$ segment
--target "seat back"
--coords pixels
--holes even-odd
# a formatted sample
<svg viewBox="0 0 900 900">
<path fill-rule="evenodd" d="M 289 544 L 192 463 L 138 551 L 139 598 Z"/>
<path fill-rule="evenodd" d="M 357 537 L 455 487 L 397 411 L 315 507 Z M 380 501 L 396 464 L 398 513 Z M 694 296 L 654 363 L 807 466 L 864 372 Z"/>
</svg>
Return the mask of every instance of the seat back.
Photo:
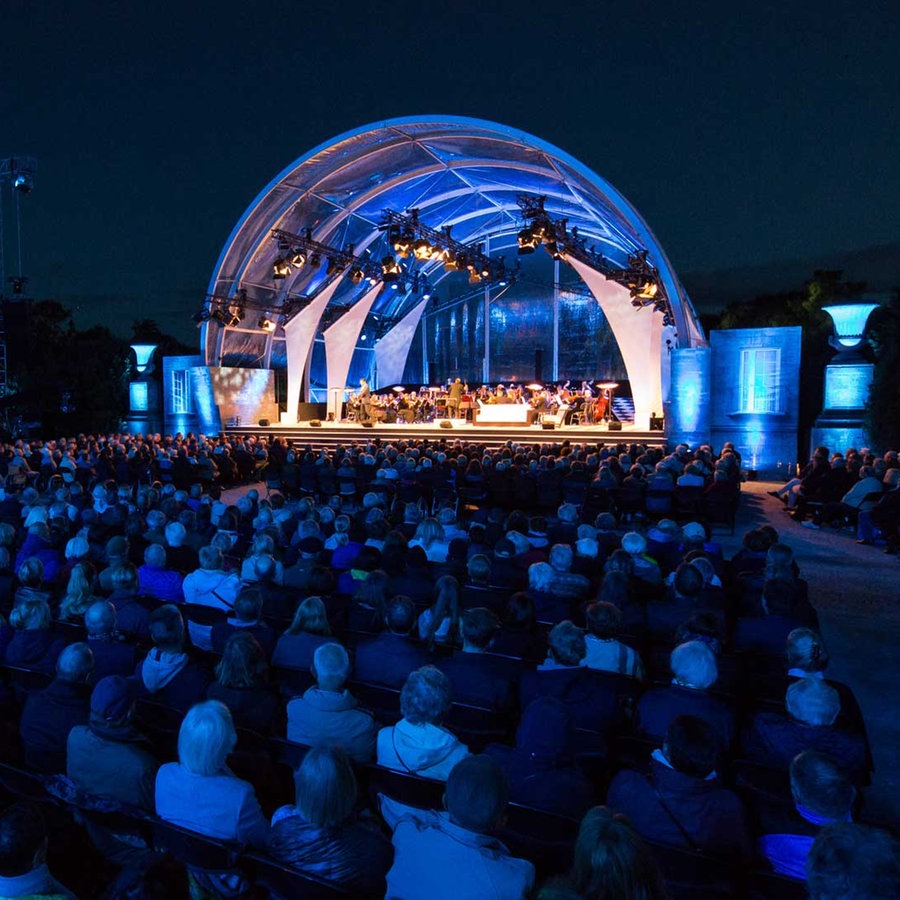
<svg viewBox="0 0 900 900">
<path fill-rule="evenodd" d="M 227 619 L 228 615 L 227 611 L 202 604 L 188 603 L 184 603 L 181 607 L 185 620 L 192 622 L 198 625 L 210 627 L 220 623 L 224 623 Z"/>
<path fill-rule="evenodd" d="M 242 857 L 241 866 L 249 878 L 258 886 L 279 897 L 295 897 L 304 900 L 335 900 L 346 897 L 366 897 L 358 892 L 319 879 L 309 874 L 297 871 L 261 854 L 249 853 Z"/>
<path fill-rule="evenodd" d="M 153 845 L 157 850 L 171 854 L 175 859 L 190 868 L 212 871 L 222 871 L 235 868 L 241 850 L 237 844 L 219 840 L 194 832 L 158 818 L 152 818 L 151 823 Z"/>
<path fill-rule="evenodd" d="M 369 796 L 373 803 L 377 804 L 377 794 L 383 794 L 403 804 L 422 809 L 438 810 L 442 808 L 446 783 L 400 772 L 382 766 L 370 764 L 359 768 L 358 773 L 367 786 Z"/>
</svg>

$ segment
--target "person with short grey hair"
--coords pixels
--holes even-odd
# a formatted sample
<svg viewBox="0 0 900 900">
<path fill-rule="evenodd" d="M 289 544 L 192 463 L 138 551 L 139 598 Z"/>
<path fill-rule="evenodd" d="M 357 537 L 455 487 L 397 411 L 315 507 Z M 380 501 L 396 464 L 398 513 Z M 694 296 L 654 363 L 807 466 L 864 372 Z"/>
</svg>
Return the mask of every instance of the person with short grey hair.
<svg viewBox="0 0 900 900">
<path fill-rule="evenodd" d="M 317 684 L 306 690 L 302 696 L 293 698 L 287 705 L 287 737 L 290 741 L 311 746 L 325 743 L 340 745 L 352 760 L 361 763 L 371 762 L 374 758 L 377 727 L 371 715 L 359 709 L 357 700 L 344 687 L 350 673 L 350 661 L 347 652 L 340 644 L 329 641 L 316 649 L 311 670 Z"/>
<path fill-rule="evenodd" d="M 138 568 L 139 589 L 142 594 L 162 602 L 180 603 L 184 601 L 183 586 L 184 576 L 174 568 L 169 568 L 166 548 L 162 544 L 150 543 L 144 550 L 144 564 Z"/>
<path fill-rule="evenodd" d="M 441 724 L 451 705 L 451 687 L 449 679 L 436 667 L 428 665 L 414 671 L 408 677 L 401 693 L 401 710 L 403 717 L 396 725 L 380 729 L 377 738 L 377 764 L 406 773 L 445 781 L 455 763 L 467 756 L 469 751 L 458 739 Z"/>
<path fill-rule="evenodd" d="M 86 724 L 89 718 L 90 684 L 93 672 L 93 656 L 87 644 L 80 642 L 68 646 L 60 653 L 56 666 L 56 678 L 46 689 L 28 694 L 20 720 L 19 729 L 26 765 L 30 768 L 46 774 L 59 774 L 66 771 L 66 745 L 70 730 L 77 725 Z"/>
</svg>

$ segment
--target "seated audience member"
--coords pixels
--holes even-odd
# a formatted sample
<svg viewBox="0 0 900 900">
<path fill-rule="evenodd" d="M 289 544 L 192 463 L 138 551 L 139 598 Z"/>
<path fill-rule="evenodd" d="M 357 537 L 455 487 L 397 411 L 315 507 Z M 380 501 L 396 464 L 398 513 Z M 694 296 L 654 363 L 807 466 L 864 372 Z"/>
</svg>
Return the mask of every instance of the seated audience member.
<svg viewBox="0 0 900 900">
<path fill-rule="evenodd" d="M 536 613 L 534 603 L 525 592 L 518 592 L 511 595 L 504 604 L 500 630 L 496 635 L 491 648 L 493 653 L 530 660 L 540 659 L 545 655 L 546 649 L 536 629 Z"/>
<path fill-rule="evenodd" d="M 757 812 L 761 837 L 758 842 L 758 850 L 775 872 L 800 880 L 804 880 L 806 860 L 816 836 L 823 827 L 836 822 L 848 822 L 852 820 L 852 809 L 856 796 L 855 789 L 834 761 L 824 754 L 813 750 L 806 750 L 797 755 L 790 763 L 790 780 L 793 805 L 757 802 Z"/>
<path fill-rule="evenodd" d="M 19 604 L 10 612 L 9 623 L 15 631 L 6 647 L 5 664 L 38 670 L 49 674 L 53 672 L 58 657 L 64 646 L 64 639 L 53 631 L 50 609 L 46 601 L 37 599 Z"/>
<path fill-rule="evenodd" d="M 18 606 L 28 601 L 35 601 L 42 600 L 49 603 L 51 599 L 51 593 L 44 583 L 44 565 L 38 557 L 31 557 L 15 568 L 18 584 L 14 596 L 14 604 Z"/>
<path fill-rule="evenodd" d="M 307 591 L 309 576 L 313 568 L 319 564 L 319 558 L 324 548 L 324 543 L 319 536 L 310 535 L 300 539 L 296 545 L 297 559 L 292 565 L 284 568 L 283 573 L 283 583 L 285 587 L 299 591 Z"/>
<path fill-rule="evenodd" d="M 825 679 L 825 674 L 829 664 L 829 654 L 820 633 L 808 628 L 798 628 L 789 633 L 785 647 L 787 670 L 787 675 L 777 696 L 782 696 L 792 682 L 807 677 Z M 845 684 L 827 678 L 825 682 L 838 692 L 841 708 L 836 725 L 865 733 L 865 724 L 857 701 L 851 689 Z"/>
<path fill-rule="evenodd" d="M 550 884 L 553 889 L 573 892 L 556 895 L 567 900 L 586 898 L 593 900 L 612 900 L 616 898 L 633 898 L 643 900 L 666 900 L 667 894 L 663 877 L 650 850 L 643 842 L 626 817 L 607 808 L 598 806 L 588 811 L 581 824 L 575 846 L 573 868 L 567 876 Z"/>
<path fill-rule="evenodd" d="M 408 546 L 412 548 L 417 546 L 423 549 L 429 562 L 436 563 L 442 563 L 446 562 L 449 547 L 449 543 L 445 536 L 444 529 L 436 518 L 429 517 L 421 521 L 417 526 L 414 537 L 410 540 Z"/>
<path fill-rule="evenodd" d="M 396 812 L 390 803 L 383 802 L 382 811 L 393 831 L 394 860 L 387 877 L 387 896 L 398 899 L 427 897 L 431 900 L 483 900 L 487 897 L 517 900 L 530 896 L 535 876 L 534 866 L 528 861 L 512 857 L 506 847 L 490 835 L 502 822 L 507 802 L 507 788 L 502 770 L 495 761 L 483 755 L 461 760 L 450 773 L 445 794 L 445 812 L 425 811 L 404 807 Z"/>
<path fill-rule="evenodd" d="M 521 675 L 519 696 L 520 708 L 524 709 L 539 696 L 551 696 L 561 700 L 566 706 L 578 728 L 596 732 L 607 732 L 619 722 L 619 704 L 616 688 L 607 683 L 604 674 L 584 667 L 586 646 L 583 632 L 567 619 L 553 627 L 548 638 L 549 650 L 547 660 L 534 671 L 526 671 Z"/>
<path fill-rule="evenodd" d="M 272 537 L 266 533 L 260 533 L 254 538 L 248 554 L 241 563 L 240 577 L 243 582 L 248 583 L 256 580 L 254 565 L 257 559 L 261 557 L 275 559 L 275 572 L 273 580 L 278 585 L 284 584 L 284 570 L 281 562 L 275 558 L 275 543 Z"/>
<path fill-rule="evenodd" d="M 671 686 L 651 688 L 642 695 L 637 705 L 635 725 L 638 735 L 662 741 L 672 720 L 678 715 L 691 715 L 702 719 L 712 726 L 722 751 L 727 753 L 734 741 L 736 721 L 735 712 L 731 704 L 724 699 L 711 694 L 710 690 L 718 679 L 718 671 L 715 657 L 707 645 L 698 641 L 690 641 L 675 648 L 672 652 L 670 662 L 673 677 Z"/>
<path fill-rule="evenodd" d="M 562 543 L 552 545 L 548 561 L 553 571 L 554 575 L 550 590 L 551 594 L 557 597 L 566 599 L 573 603 L 578 603 L 586 598 L 590 589 L 590 580 L 584 575 L 572 572 L 574 557 L 571 545 Z"/>
<path fill-rule="evenodd" d="M 240 579 L 235 573 L 227 573 L 223 570 L 224 560 L 222 553 L 218 548 L 211 545 L 199 550 L 199 568 L 191 572 L 185 577 L 182 585 L 185 602 L 198 604 L 226 610 L 230 609 L 242 587 Z"/>
<path fill-rule="evenodd" d="M 537 562 L 530 565 L 528 569 L 528 584 L 527 593 L 534 603 L 537 617 L 540 622 L 556 623 L 565 619 L 571 615 L 572 603 L 569 598 L 563 595 L 554 594 L 552 590 L 556 572 L 548 562 Z"/>
<path fill-rule="evenodd" d="M 459 586 L 456 579 L 448 574 L 437 579 L 434 589 L 434 602 L 418 616 L 417 626 L 419 638 L 431 649 L 435 643 L 448 644 L 455 644 L 459 627 Z"/>
<path fill-rule="evenodd" d="M 357 588 L 354 594 L 348 611 L 349 619 L 348 625 L 351 630 L 373 633 L 381 630 L 384 626 L 384 620 L 388 602 L 391 596 L 389 575 L 383 570 L 379 569 L 372 572 Z"/>
<path fill-rule="evenodd" d="M 204 698 L 210 679 L 208 673 L 190 661 L 188 654 L 184 651 L 185 635 L 184 623 L 180 611 L 175 605 L 167 604 L 152 611 L 150 625 L 150 633 L 154 646 L 136 669 L 143 693 L 150 695 L 155 702 L 180 710 L 185 711 Z"/>
<path fill-rule="evenodd" d="M 538 697 L 523 711 L 517 730 L 514 748 L 501 744 L 492 744 L 486 748 L 485 754 L 497 760 L 506 774 L 509 785 L 510 799 L 514 802 L 571 818 L 580 818 L 592 804 L 594 791 L 590 781 L 575 765 L 574 726 L 571 716 L 563 703 L 554 697 Z"/>
<path fill-rule="evenodd" d="M 350 673 L 350 662 L 347 652 L 341 645 L 332 642 L 322 645 L 315 651 L 312 672 L 317 684 L 307 689 L 301 697 L 296 697 L 287 703 L 287 737 L 290 741 L 311 746 L 322 744 L 340 746 L 354 762 L 366 763 L 374 759 L 377 727 L 372 716 L 358 708 L 358 702 L 344 687 Z"/>
<path fill-rule="evenodd" d="M 647 629 L 651 636 L 662 639 L 671 638 L 680 624 L 699 611 L 707 612 L 717 617 L 724 627 L 725 617 L 724 612 L 704 600 L 704 577 L 700 570 L 691 563 L 681 563 L 676 570 L 673 582 L 664 599 L 648 603 L 646 609 Z"/>
<path fill-rule="evenodd" d="M 221 654 L 230 637 L 238 633 L 250 633 L 257 640 L 266 658 L 271 660 L 276 640 L 274 631 L 270 626 L 261 620 L 262 608 L 262 596 L 255 587 L 243 588 L 234 603 L 232 613 L 225 622 L 221 622 L 212 626 L 211 635 L 211 644 L 214 651 Z"/>
<path fill-rule="evenodd" d="M 179 520 L 168 523 L 165 527 L 165 548 L 167 558 L 174 569 L 182 573 L 187 573 L 196 569 L 198 564 L 198 553 L 187 542 L 187 530 Z"/>
<path fill-rule="evenodd" d="M 184 601 L 184 596 L 182 587 L 184 576 L 177 570 L 173 568 L 167 568 L 167 557 L 166 550 L 161 544 L 151 543 L 146 548 L 144 552 L 144 564 L 138 568 L 139 587 L 141 594 L 155 599 L 164 603 L 180 603 Z"/>
<path fill-rule="evenodd" d="M 17 898 L 26 898 L 50 900 L 77 900 L 76 896 L 53 877 L 46 863 L 48 844 L 47 828 L 39 804 L 29 801 L 18 801 L 7 807 L 0 815 L 0 896 L 13 900 Z"/>
<path fill-rule="evenodd" d="M 76 643 L 65 648 L 59 656 L 56 666 L 56 677 L 47 688 L 28 694 L 19 724 L 19 733 L 22 741 L 24 760 L 28 767 L 45 774 L 61 774 L 66 770 L 66 744 L 71 728 L 89 721 L 90 683 L 93 670 L 93 660 L 91 652 L 85 643 Z"/>
<path fill-rule="evenodd" d="M 118 628 L 122 633 L 132 638 L 145 641 L 149 639 L 149 610 L 139 600 L 139 583 L 137 570 L 130 562 L 126 562 L 116 568 L 109 580 L 111 591 L 107 599 L 115 606 Z"/>
<path fill-rule="evenodd" d="M 835 823 L 824 828 L 817 837 L 807 857 L 806 870 L 806 884 L 810 900 L 880 900 L 884 898 L 900 896 L 900 847 L 896 838 L 886 831 L 853 823 Z"/>
<path fill-rule="evenodd" d="M 226 760 L 235 747 L 237 738 L 231 716 L 226 706 L 216 701 L 207 701 L 194 705 L 186 715 L 179 730 L 177 763 L 165 763 L 158 771 L 155 788 L 155 802 L 158 817 L 182 827 L 218 839 L 261 848 L 265 846 L 269 835 L 269 827 L 260 807 L 251 784 L 234 776 L 228 768 Z"/>
<path fill-rule="evenodd" d="M 299 604 L 291 624 L 282 636 L 278 638 L 272 657 L 273 665 L 302 670 L 308 670 L 312 664 L 315 650 L 331 640 L 331 628 L 329 624 L 325 605 L 321 597 L 308 597 Z"/>
<path fill-rule="evenodd" d="M 400 705 L 403 718 L 396 725 L 380 729 L 377 736 L 377 764 L 409 774 L 445 781 L 454 764 L 468 755 L 468 749 L 450 732 L 440 725 L 451 704 L 451 689 L 449 679 L 434 666 L 425 666 L 409 674 L 401 692 Z"/>
<path fill-rule="evenodd" d="M 222 657 L 215 669 L 216 680 L 207 689 L 207 699 L 220 701 L 229 708 L 236 726 L 264 734 L 272 731 L 277 704 L 277 696 L 268 684 L 268 668 L 263 650 L 253 635 L 245 631 L 232 635 L 224 646 Z"/>
<path fill-rule="evenodd" d="M 859 733 L 838 728 L 834 725 L 840 712 L 840 699 L 836 690 L 820 679 L 806 677 L 791 684 L 786 693 L 786 715 L 773 712 L 761 712 L 754 715 L 744 730 L 742 737 L 742 751 L 747 758 L 760 764 L 787 771 L 794 756 L 806 749 L 819 750 L 833 758 L 855 785 L 862 785 L 868 782 L 869 764 L 865 737 Z"/>
<path fill-rule="evenodd" d="M 714 730 L 707 722 L 690 715 L 678 715 L 669 723 L 662 749 L 653 752 L 648 775 L 624 769 L 613 778 L 607 796 L 607 805 L 626 815 L 637 831 L 646 839 L 691 850 L 697 850 L 738 861 L 749 862 L 752 846 L 745 814 L 738 796 L 719 782 L 715 771 L 719 756 L 719 747 Z"/>
<path fill-rule="evenodd" d="M 588 605 L 586 612 L 587 635 L 585 635 L 586 653 L 584 664 L 589 668 L 616 673 L 642 679 L 644 675 L 644 667 L 639 655 L 630 647 L 617 639 L 621 627 L 622 613 L 614 604 L 606 602 L 598 602 Z"/>
<path fill-rule="evenodd" d="M 84 616 L 84 622 L 87 635 L 87 643 L 93 655 L 94 661 L 94 684 L 107 676 L 116 675 L 127 677 L 133 674 L 136 660 L 136 646 L 125 641 L 118 631 L 116 609 L 108 600 L 98 600 L 89 607 Z"/>
<path fill-rule="evenodd" d="M 60 621 L 69 622 L 76 622 L 81 620 L 89 606 L 98 599 L 95 592 L 96 586 L 96 571 L 91 563 L 87 561 L 81 561 L 72 566 L 69 572 L 65 593 L 60 603 L 59 614 Z"/>
<path fill-rule="evenodd" d="M 631 557 L 634 567 L 633 573 L 636 578 L 654 587 L 661 585 L 662 581 L 662 576 L 658 563 L 646 553 L 647 545 L 646 539 L 638 533 L 631 531 L 622 536 L 621 547 Z"/>
<path fill-rule="evenodd" d="M 461 618 L 461 630 L 462 648 L 454 652 L 450 658 L 439 662 L 439 668 L 450 678 L 454 699 L 458 702 L 508 712 L 513 705 L 514 683 L 520 673 L 521 665 L 515 660 L 498 657 L 488 653 L 499 628 L 499 621 L 491 610 L 484 608 L 466 609 Z"/>
<path fill-rule="evenodd" d="M 338 747 L 318 746 L 307 753 L 295 775 L 296 800 L 294 804 L 281 807 L 274 813 L 267 848 L 269 855 L 291 868 L 307 873 L 364 896 L 383 896 L 385 889 L 385 877 L 393 857 L 392 846 L 375 822 L 356 816 L 357 786 L 352 767 L 345 752 Z"/>
<path fill-rule="evenodd" d="M 112 582 L 112 577 L 119 568 L 129 563 L 129 545 L 127 539 L 121 535 L 115 535 L 107 541 L 105 546 L 104 559 L 105 567 L 100 570 L 98 578 L 99 589 L 105 594 L 111 593 L 114 589 Z"/>
<path fill-rule="evenodd" d="M 408 597 L 399 595 L 392 598 L 388 604 L 385 618 L 386 630 L 376 636 L 360 640 L 357 646 L 354 662 L 354 680 L 384 685 L 395 688 L 402 687 L 410 672 L 426 664 L 428 660 L 427 650 L 421 645 L 413 641 L 411 634 L 416 622 L 415 606 Z"/>
<path fill-rule="evenodd" d="M 89 720 L 87 724 L 74 726 L 70 731 L 67 744 L 66 773 L 77 788 L 89 794 L 110 799 L 150 813 L 154 812 L 155 779 L 159 763 L 150 751 L 148 743 L 132 723 L 138 686 L 135 680 L 118 676 L 110 676 L 98 680 L 91 694 Z"/>
<path fill-rule="evenodd" d="M 780 653 L 790 632 L 799 627 L 803 627 L 815 622 L 815 615 L 810 616 L 803 612 L 802 607 L 798 608 L 795 601 L 796 595 L 794 586 L 791 582 L 781 579 L 770 579 L 764 582 L 761 602 L 763 615 L 738 618 L 734 631 L 733 642 L 735 650 L 774 654 Z"/>
</svg>

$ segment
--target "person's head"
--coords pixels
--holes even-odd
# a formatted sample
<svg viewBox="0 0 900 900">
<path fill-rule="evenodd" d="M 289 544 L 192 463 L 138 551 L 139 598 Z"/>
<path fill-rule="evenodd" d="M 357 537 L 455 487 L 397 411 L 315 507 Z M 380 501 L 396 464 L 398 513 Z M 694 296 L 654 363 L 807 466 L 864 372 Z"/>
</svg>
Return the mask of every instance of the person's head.
<svg viewBox="0 0 900 900">
<path fill-rule="evenodd" d="M 239 630 L 230 636 L 224 647 L 222 656 L 216 667 L 217 682 L 222 686 L 228 688 L 250 688 L 264 684 L 268 667 L 263 650 L 254 635 L 245 630 Z"/>
<path fill-rule="evenodd" d="M 530 565 L 528 569 L 528 582 L 530 590 L 545 593 L 550 591 L 554 582 L 555 574 L 553 567 L 550 564 L 542 562 L 537 562 Z"/>
<path fill-rule="evenodd" d="M 488 649 L 500 626 L 498 618 L 490 609 L 482 607 L 475 607 L 464 611 L 461 618 L 461 631 L 464 649 L 472 651 L 484 652 Z"/>
<path fill-rule="evenodd" d="M 634 572 L 634 557 L 624 549 L 620 548 L 613 551 L 608 557 L 604 566 L 604 572 L 606 577 L 615 572 L 621 573 L 628 577 L 632 576 Z"/>
<path fill-rule="evenodd" d="M 575 667 L 580 665 L 586 654 L 586 647 L 584 633 L 569 620 L 565 620 L 553 626 L 548 636 L 548 645 L 550 656 L 561 666 Z"/>
<path fill-rule="evenodd" d="M 667 729 L 663 749 L 664 754 L 674 769 L 693 778 L 706 778 L 713 772 L 716 766 L 719 750 L 715 731 L 705 720 L 689 715 L 679 715 L 674 718 Z"/>
<path fill-rule="evenodd" d="M 351 667 L 349 657 L 344 647 L 337 643 L 330 642 L 319 646 L 314 653 L 312 673 L 320 690 L 331 692 L 341 692 L 349 676 Z"/>
<path fill-rule="evenodd" d="M 832 726 L 840 712 L 840 700 L 837 691 L 822 679 L 810 677 L 806 677 L 798 680 L 789 686 L 786 695 L 786 707 L 788 712 L 795 720 L 810 726 Z"/>
<path fill-rule="evenodd" d="M 715 656 L 721 651 L 721 644 L 723 637 L 721 625 L 714 613 L 701 611 L 695 613 L 677 627 L 674 642 L 676 646 L 692 641 L 698 641 L 706 645 Z"/>
<path fill-rule="evenodd" d="M 450 681 L 446 675 L 434 666 L 428 665 L 411 672 L 407 679 L 401 692 L 400 703 L 402 716 L 412 725 L 434 724 L 439 725 L 449 709 L 452 701 Z"/>
<path fill-rule="evenodd" d="M 900 896 L 900 846 L 897 839 L 884 830 L 852 823 L 841 822 L 829 825 L 820 831 L 807 857 L 806 864 L 806 887 L 811 900 L 876 900 Z"/>
<path fill-rule="evenodd" d="M 167 545 L 174 548 L 181 547 L 184 543 L 187 533 L 183 524 L 179 521 L 174 521 L 166 525 L 164 534 Z"/>
<path fill-rule="evenodd" d="M 502 823 L 508 800 L 508 787 L 505 774 L 499 764 L 491 757 L 484 755 L 473 755 L 465 758 L 455 765 L 448 776 L 444 799 L 445 805 L 452 822 L 464 829 L 481 834 L 491 832 Z"/>
<path fill-rule="evenodd" d="M 613 639 L 620 632 L 622 617 L 620 609 L 612 603 L 599 601 L 588 605 L 586 612 L 586 623 L 588 631 L 594 636 L 604 640 Z"/>
<path fill-rule="evenodd" d="M 11 612 L 9 619 L 11 625 L 18 630 L 26 631 L 45 630 L 50 628 L 52 623 L 51 611 L 47 602 L 43 598 L 29 599 L 19 603 Z"/>
<path fill-rule="evenodd" d="M 222 551 L 216 547 L 210 544 L 205 547 L 201 547 L 198 554 L 200 568 L 207 570 L 222 570 L 224 562 Z"/>
<path fill-rule="evenodd" d="M 640 534 L 636 532 L 628 532 L 623 537 L 621 543 L 622 549 L 627 553 L 633 557 L 642 555 L 646 550 L 646 539 Z"/>
<path fill-rule="evenodd" d="M 706 689 L 712 686 L 718 679 L 718 672 L 716 658 L 712 651 L 706 644 L 696 640 L 692 640 L 678 646 L 672 651 L 670 658 L 670 666 L 675 683 L 681 686 L 699 689 Z"/>
<path fill-rule="evenodd" d="M 416 609 L 414 603 L 409 597 L 402 595 L 396 595 L 388 602 L 385 615 L 385 624 L 392 633 L 405 636 L 409 634 L 416 622 Z"/>
<path fill-rule="evenodd" d="M 263 602 L 259 589 L 251 586 L 242 589 L 235 600 L 233 606 L 234 617 L 239 621 L 246 623 L 258 623 L 261 615 Z"/>
<path fill-rule="evenodd" d="M 677 595 L 684 598 L 694 599 L 698 597 L 702 591 L 704 586 L 704 581 L 702 573 L 691 563 L 681 563 L 676 570 L 674 581 L 674 587 Z"/>
<path fill-rule="evenodd" d="M 7 807 L 0 815 L 0 877 L 11 878 L 22 876 L 43 865 L 46 856 L 47 842 L 47 835 L 45 822 L 39 806 L 32 801 L 19 801 Z"/>
<path fill-rule="evenodd" d="M 56 676 L 58 680 L 78 684 L 88 683 L 93 675 L 94 663 L 93 654 L 87 643 L 78 642 L 69 645 L 62 650 L 56 662 Z"/>
<path fill-rule="evenodd" d="M 550 551 L 549 562 L 554 571 L 564 573 L 569 572 L 572 566 L 574 557 L 571 546 L 567 544 L 554 544 Z"/>
<path fill-rule="evenodd" d="M 80 536 L 76 536 L 68 540 L 65 549 L 65 554 L 66 560 L 70 562 L 80 560 L 86 558 L 90 551 L 90 546 L 86 538 Z"/>
<path fill-rule="evenodd" d="M 227 757 L 233 750 L 236 744 L 237 738 L 230 711 L 224 704 L 214 700 L 209 700 L 194 705 L 187 713 L 180 727 L 178 741 L 178 756 L 180 764 L 191 773 L 199 775 L 212 775 L 220 773 L 224 768 Z"/>
<path fill-rule="evenodd" d="M 299 604 L 287 633 L 294 634 L 307 633 L 326 636 L 331 634 L 331 629 L 328 621 L 326 607 L 321 597 L 312 596 L 306 598 Z"/>
<path fill-rule="evenodd" d="M 84 598 L 92 595 L 96 584 L 96 570 L 90 562 L 82 561 L 77 563 L 71 568 L 66 590 L 66 596 Z"/>
<path fill-rule="evenodd" d="M 470 581 L 474 583 L 480 583 L 485 584 L 489 583 L 491 575 L 491 563 L 489 557 L 484 554 L 475 554 L 469 560 L 467 564 L 467 570 Z"/>
<path fill-rule="evenodd" d="M 110 575 L 110 583 L 113 591 L 118 591 L 126 593 L 132 593 L 137 591 L 139 587 L 139 575 L 136 567 L 129 562 L 125 562 L 113 569 Z"/>
<path fill-rule="evenodd" d="M 434 543 L 442 541 L 444 537 L 444 530 L 436 518 L 430 517 L 420 522 L 416 528 L 415 539 L 420 542 L 423 547 L 430 548 Z"/>
<path fill-rule="evenodd" d="M 44 575 L 44 567 L 42 561 L 37 557 L 27 557 L 19 566 L 16 573 L 19 582 L 23 587 L 36 588 L 40 588 L 42 584 Z"/>
<path fill-rule="evenodd" d="M 320 746 L 309 749 L 295 775 L 295 805 L 303 820 L 319 828 L 333 828 L 341 825 L 349 818 L 355 806 L 357 795 L 357 785 L 352 766 L 344 750 L 337 746 Z"/>
<path fill-rule="evenodd" d="M 790 767 L 790 781 L 792 794 L 796 805 L 830 821 L 841 821 L 849 818 L 856 794 L 852 784 L 836 762 L 826 754 L 815 750 L 804 750 L 792 759 Z"/>
<path fill-rule="evenodd" d="M 105 546 L 106 559 L 111 567 L 127 561 L 129 548 L 127 539 L 123 536 L 117 535 L 108 540 Z"/>
<path fill-rule="evenodd" d="M 825 672 L 829 663 L 828 652 L 820 635 L 811 628 L 796 628 L 789 633 L 786 644 L 786 656 L 789 669 L 800 669 L 806 672 Z"/>
<path fill-rule="evenodd" d="M 766 580 L 774 579 L 793 580 L 794 576 L 793 563 L 793 553 L 790 547 L 782 543 L 774 543 L 767 549 L 765 575 Z"/>
<path fill-rule="evenodd" d="M 607 808 L 597 806 L 588 811 L 583 818 L 576 841 L 571 879 L 574 888 L 580 897 L 607 900 L 626 897 L 630 900 L 663 900 L 666 896 L 664 881 L 654 858 L 626 817 Z"/>
<path fill-rule="evenodd" d="M 163 652 L 180 653 L 183 649 L 185 634 L 184 622 L 180 610 L 174 604 L 165 604 L 151 611 L 149 619 L 149 628 L 151 639 L 156 647 Z"/>
<path fill-rule="evenodd" d="M 161 544 L 155 543 L 151 543 L 145 548 L 144 555 L 144 563 L 151 568 L 160 569 L 165 569 L 167 561 L 165 548 Z"/>
<path fill-rule="evenodd" d="M 137 693 L 137 680 L 114 675 L 100 679 L 92 690 L 90 705 L 92 721 L 108 727 L 122 727 L 130 722 L 134 709 Z"/>
<path fill-rule="evenodd" d="M 509 596 L 504 606 L 502 623 L 504 628 L 519 632 L 533 630 L 536 622 L 536 609 L 533 599 L 523 592 L 517 592 Z"/>
<path fill-rule="evenodd" d="M 87 609 L 84 616 L 86 632 L 89 637 L 101 637 L 111 635 L 116 631 L 117 619 L 115 607 L 111 602 L 104 600 L 98 600 L 91 604 Z"/>
</svg>

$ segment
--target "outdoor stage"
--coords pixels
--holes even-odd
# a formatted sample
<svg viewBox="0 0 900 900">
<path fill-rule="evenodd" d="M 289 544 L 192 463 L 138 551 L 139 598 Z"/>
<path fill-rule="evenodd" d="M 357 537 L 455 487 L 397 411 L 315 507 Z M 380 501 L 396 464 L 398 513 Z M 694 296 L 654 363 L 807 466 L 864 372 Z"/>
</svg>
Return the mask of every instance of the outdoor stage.
<svg viewBox="0 0 900 900">
<path fill-rule="evenodd" d="M 610 431 L 605 423 L 601 425 L 573 425 L 546 430 L 539 425 L 524 426 L 508 425 L 476 425 L 460 420 L 452 420 L 452 428 L 446 427 L 447 419 L 434 422 L 422 424 L 376 424 L 371 427 L 365 427 L 356 422 L 324 423 L 317 428 L 304 421 L 295 425 L 274 424 L 270 426 L 248 425 L 225 428 L 225 433 L 232 436 L 265 434 L 284 438 L 293 443 L 303 445 L 309 444 L 316 448 L 331 448 L 340 443 L 378 439 L 384 442 L 401 440 L 460 441 L 496 447 L 510 441 L 522 444 L 547 444 L 564 442 L 598 444 L 639 443 L 651 446 L 665 445 L 665 434 L 661 431 L 644 431 L 625 424 L 621 431 Z"/>
</svg>

